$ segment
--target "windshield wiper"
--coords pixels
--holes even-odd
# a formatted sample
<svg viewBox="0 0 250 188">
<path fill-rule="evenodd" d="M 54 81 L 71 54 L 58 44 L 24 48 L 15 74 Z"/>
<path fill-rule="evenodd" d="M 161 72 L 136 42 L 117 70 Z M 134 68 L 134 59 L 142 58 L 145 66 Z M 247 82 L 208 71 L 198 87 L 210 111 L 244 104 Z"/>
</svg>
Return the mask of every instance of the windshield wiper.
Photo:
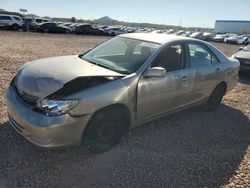
<svg viewBox="0 0 250 188">
<path fill-rule="evenodd" d="M 121 74 L 130 74 L 130 71 L 119 71 L 115 69 L 110 68 L 110 67 L 103 64 L 98 63 L 90 60 L 86 58 L 84 58 L 83 56 L 80 58 L 92 64 L 105 68 L 112 71 L 117 72 Z"/>
<path fill-rule="evenodd" d="M 114 71 L 116 71 L 112 69 L 108 66 L 101 64 L 95 63 L 96 65 L 110 70 Z"/>
<path fill-rule="evenodd" d="M 86 58 L 82 56 L 80 57 L 83 61 L 84 60 L 92 64 L 97 65 L 99 65 L 97 63 Z"/>
</svg>

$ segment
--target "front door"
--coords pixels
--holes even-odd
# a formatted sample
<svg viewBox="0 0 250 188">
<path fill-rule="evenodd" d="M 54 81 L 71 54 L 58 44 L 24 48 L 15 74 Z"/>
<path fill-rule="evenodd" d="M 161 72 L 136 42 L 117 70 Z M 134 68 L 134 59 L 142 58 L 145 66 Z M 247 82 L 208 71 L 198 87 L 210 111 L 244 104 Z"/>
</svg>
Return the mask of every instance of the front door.
<svg viewBox="0 0 250 188">
<path fill-rule="evenodd" d="M 184 54 L 184 48 L 182 44 L 174 44 L 167 47 L 166 48 L 152 64 L 151 67 L 162 67 L 166 69 L 167 73 L 165 77 L 151 77 L 147 78 L 142 76 L 139 81 L 138 85 L 137 102 L 137 121 L 140 122 L 153 118 L 155 116 L 174 110 L 183 106 L 186 100 L 185 97 L 189 90 L 190 82 L 189 75 L 189 71 L 186 67 L 186 59 Z"/>
</svg>

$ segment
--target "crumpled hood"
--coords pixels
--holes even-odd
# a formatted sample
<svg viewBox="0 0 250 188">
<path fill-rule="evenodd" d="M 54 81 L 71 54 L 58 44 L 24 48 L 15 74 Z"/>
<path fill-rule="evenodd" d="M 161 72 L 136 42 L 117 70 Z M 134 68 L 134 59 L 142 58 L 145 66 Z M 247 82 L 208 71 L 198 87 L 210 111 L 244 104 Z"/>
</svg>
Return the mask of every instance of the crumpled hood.
<svg viewBox="0 0 250 188">
<path fill-rule="evenodd" d="M 21 91 L 33 96 L 37 97 L 41 99 L 49 95 L 62 88 L 64 84 L 78 77 L 84 77 L 107 76 L 123 76 L 122 74 L 112 71 L 96 65 L 90 63 L 81 59 L 78 56 L 74 55 L 72 56 L 65 56 L 49 58 L 41 59 L 30 62 L 26 64 L 21 68 L 21 72 L 17 79 L 17 88 Z"/>
</svg>

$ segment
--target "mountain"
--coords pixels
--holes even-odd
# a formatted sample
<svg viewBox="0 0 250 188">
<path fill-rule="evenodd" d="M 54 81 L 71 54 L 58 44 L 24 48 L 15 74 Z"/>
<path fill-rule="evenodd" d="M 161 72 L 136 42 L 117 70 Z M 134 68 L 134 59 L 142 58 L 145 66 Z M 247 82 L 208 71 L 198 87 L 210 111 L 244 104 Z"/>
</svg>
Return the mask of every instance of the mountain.
<svg viewBox="0 0 250 188">
<path fill-rule="evenodd" d="M 7 14 L 16 15 L 21 17 L 23 15 L 17 12 L 10 12 L 3 9 L 0 9 L 0 14 Z"/>
<path fill-rule="evenodd" d="M 36 17 L 40 17 L 34 14 L 25 14 L 25 17 L 31 17 L 29 18 Z"/>
<path fill-rule="evenodd" d="M 98 19 L 96 19 L 93 21 L 102 25 L 115 25 L 120 23 L 120 21 L 113 19 L 107 16 L 105 16 Z"/>
</svg>

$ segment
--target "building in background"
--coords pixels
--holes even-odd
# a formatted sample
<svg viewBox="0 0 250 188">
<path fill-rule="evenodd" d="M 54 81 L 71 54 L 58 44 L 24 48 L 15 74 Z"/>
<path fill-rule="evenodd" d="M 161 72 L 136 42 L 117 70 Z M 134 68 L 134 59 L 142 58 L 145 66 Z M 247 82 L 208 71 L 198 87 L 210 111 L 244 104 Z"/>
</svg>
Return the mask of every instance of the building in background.
<svg viewBox="0 0 250 188">
<path fill-rule="evenodd" d="M 250 33 L 250 21 L 246 21 L 232 20 L 216 20 L 214 30 L 214 32 L 218 33 L 222 32 L 221 33 L 227 32 L 240 33 L 244 32 L 246 33 Z"/>
</svg>

